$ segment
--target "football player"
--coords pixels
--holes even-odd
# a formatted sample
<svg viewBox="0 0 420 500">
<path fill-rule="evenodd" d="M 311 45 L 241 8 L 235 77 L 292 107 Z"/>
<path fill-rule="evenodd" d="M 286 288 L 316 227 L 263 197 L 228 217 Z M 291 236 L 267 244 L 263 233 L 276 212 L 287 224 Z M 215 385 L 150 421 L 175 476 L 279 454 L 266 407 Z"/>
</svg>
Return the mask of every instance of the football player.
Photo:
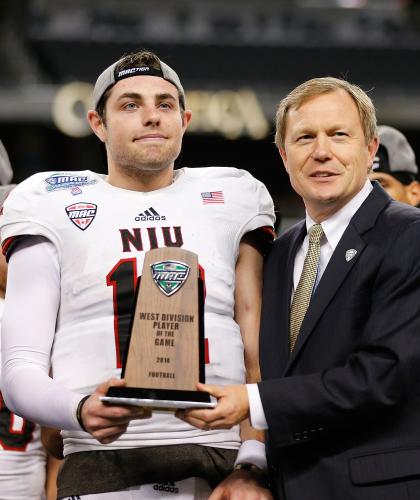
<svg viewBox="0 0 420 500">
<path fill-rule="evenodd" d="M 0 498 L 4 500 L 40 500 L 44 494 L 46 456 L 40 440 L 40 430 L 39 426 L 11 412 L 6 405 L 0 391 Z M 7 266 L 5 258 L 1 254 L 0 259 L 0 319 L 3 311 L 7 279 Z M 0 140 L 0 181 L 10 182 L 12 176 L 6 151 Z M 9 184 L 0 187 L 0 207 L 14 186 Z M 1 386 L 1 369 L 0 371 L 0 388 Z"/>
<path fill-rule="evenodd" d="M 3 250 L 9 260 L 9 286 L 4 318 L 4 393 L 8 404 L 14 410 L 46 426 L 62 429 L 65 460 L 58 479 L 58 497 L 105 498 L 171 498 L 176 490 L 177 498 L 248 498 L 268 499 L 272 497 L 265 483 L 265 454 L 261 436 L 248 425 L 230 430 L 198 430 L 167 412 L 127 406 L 106 406 L 100 399 L 111 386 L 123 386 L 126 382 L 119 378 L 127 340 L 136 281 L 142 270 L 144 251 L 159 247 L 182 247 L 197 253 L 206 278 L 205 331 L 207 350 L 206 380 L 210 383 L 227 384 L 258 380 L 258 338 L 263 258 L 272 241 L 274 216 L 272 201 L 264 185 L 245 171 L 222 167 L 173 169 L 192 113 L 185 108 L 185 94 L 177 74 L 153 53 L 142 51 L 121 58 L 100 74 L 93 91 L 94 107 L 87 115 L 93 131 L 105 145 L 109 170 L 106 178 L 91 171 L 39 173 L 17 186 L 5 204 L 1 224 Z M 54 379 L 47 376 L 51 361 Z"/>
<path fill-rule="evenodd" d="M 370 179 L 378 181 L 391 197 L 396 200 L 416 207 L 420 205 L 420 184 L 417 179 L 418 173 L 418 169 L 414 152 L 404 135 L 398 130 L 391 126 L 383 125 L 378 127 L 378 131 L 380 142 L 379 148 L 372 166 L 371 172 L 369 175 Z"/>
</svg>

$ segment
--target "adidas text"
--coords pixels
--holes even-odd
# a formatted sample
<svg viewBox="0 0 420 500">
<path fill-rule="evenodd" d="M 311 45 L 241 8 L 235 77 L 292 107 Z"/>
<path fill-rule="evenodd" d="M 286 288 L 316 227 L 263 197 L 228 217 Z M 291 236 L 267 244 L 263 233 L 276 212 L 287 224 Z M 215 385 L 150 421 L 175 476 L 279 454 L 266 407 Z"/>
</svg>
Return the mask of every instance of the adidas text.
<svg viewBox="0 0 420 500">
<path fill-rule="evenodd" d="M 150 207 L 150 208 L 141 213 L 140 213 L 135 217 L 135 221 L 160 221 L 160 220 L 164 221 L 166 220 L 166 216 L 161 215 L 156 212 L 157 211 L 152 208 L 154 207 Z"/>
<path fill-rule="evenodd" d="M 168 483 L 154 484 L 153 489 L 157 491 L 164 491 L 172 493 L 179 493 L 179 489 L 175 486 L 175 483 L 171 482 Z"/>
</svg>

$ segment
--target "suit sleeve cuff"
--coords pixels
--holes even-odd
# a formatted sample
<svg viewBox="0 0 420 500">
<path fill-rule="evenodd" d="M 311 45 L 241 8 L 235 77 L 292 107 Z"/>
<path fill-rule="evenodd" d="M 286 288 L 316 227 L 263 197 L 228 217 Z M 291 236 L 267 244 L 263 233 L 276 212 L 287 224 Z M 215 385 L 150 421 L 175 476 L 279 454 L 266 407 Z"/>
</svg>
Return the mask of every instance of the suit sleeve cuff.
<svg viewBox="0 0 420 500">
<path fill-rule="evenodd" d="M 268 429 L 268 426 L 264 411 L 261 400 L 257 384 L 246 384 L 248 394 L 250 410 L 250 418 L 251 424 L 255 429 L 264 430 Z"/>
</svg>

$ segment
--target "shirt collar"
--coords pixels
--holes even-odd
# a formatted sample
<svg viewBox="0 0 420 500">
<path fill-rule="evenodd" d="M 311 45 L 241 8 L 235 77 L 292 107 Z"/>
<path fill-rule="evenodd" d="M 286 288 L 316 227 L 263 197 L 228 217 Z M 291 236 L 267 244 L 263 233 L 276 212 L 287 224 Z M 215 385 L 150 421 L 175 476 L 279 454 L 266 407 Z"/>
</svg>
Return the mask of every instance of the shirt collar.
<svg viewBox="0 0 420 500">
<path fill-rule="evenodd" d="M 321 224 L 326 238 L 328 242 L 334 251 L 344 232 L 353 216 L 357 211 L 373 189 L 373 187 L 369 179 L 367 179 L 363 187 L 348 203 Z M 306 227 L 308 231 L 316 222 L 312 220 L 308 213 L 306 211 Z"/>
</svg>

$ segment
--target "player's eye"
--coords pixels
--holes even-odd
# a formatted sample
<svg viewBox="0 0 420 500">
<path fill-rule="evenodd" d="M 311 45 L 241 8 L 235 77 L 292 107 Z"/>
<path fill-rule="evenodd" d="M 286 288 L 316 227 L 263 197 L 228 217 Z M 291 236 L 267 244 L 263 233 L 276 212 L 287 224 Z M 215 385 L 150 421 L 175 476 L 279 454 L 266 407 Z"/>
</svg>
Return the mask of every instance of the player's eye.
<svg viewBox="0 0 420 500">
<path fill-rule="evenodd" d="M 125 104 L 124 104 L 123 108 L 130 111 L 130 110 L 134 110 L 137 109 L 138 106 L 137 105 L 135 102 L 129 102 Z"/>
</svg>

